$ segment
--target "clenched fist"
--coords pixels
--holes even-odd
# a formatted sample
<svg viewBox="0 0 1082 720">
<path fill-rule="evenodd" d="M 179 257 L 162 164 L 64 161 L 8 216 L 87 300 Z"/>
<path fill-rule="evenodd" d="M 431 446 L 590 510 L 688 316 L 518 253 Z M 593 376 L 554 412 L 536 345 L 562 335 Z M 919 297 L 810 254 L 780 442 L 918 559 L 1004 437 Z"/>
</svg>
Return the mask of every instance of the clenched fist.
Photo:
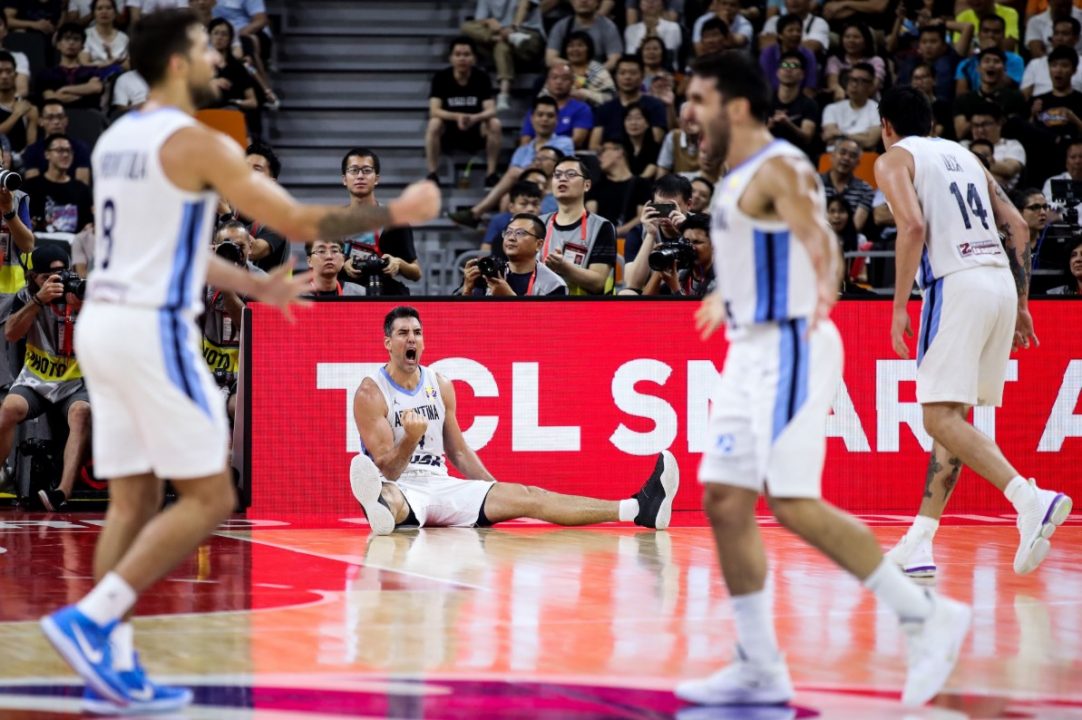
<svg viewBox="0 0 1082 720">
<path fill-rule="evenodd" d="M 402 412 L 400 418 L 403 429 L 407 437 L 412 441 L 418 441 L 425 433 L 428 426 L 428 422 L 427 417 L 411 409 Z"/>
</svg>

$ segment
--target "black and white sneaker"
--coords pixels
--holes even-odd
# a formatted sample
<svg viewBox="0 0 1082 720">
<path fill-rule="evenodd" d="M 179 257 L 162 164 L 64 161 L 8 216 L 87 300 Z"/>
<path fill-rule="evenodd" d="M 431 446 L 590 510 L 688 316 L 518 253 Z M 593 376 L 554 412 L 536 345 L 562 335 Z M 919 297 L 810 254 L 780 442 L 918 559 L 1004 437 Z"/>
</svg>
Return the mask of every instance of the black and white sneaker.
<svg viewBox="0 0 1082 720">
<path fill-rule="evenodd" d="M 38 491 L 39 498 L 45 510 L 49 512 L 55 512 L 60 510 L 66 505 L 67 497 L 64 492 L 57 488 L 52 488 L 47 490 L 43 489 Z"/>
<path fill-rule="evenodd" d="M 639 504 L 639 512 L 634 521 L 637 525 L 662 530 L 666 529 L 670 522 L 673 502 L 679 486 L 679 467 L 673 454 L 667 450 L 660 453 L 655 467 L 651 475 L 633 497 Z"/>
</svg>

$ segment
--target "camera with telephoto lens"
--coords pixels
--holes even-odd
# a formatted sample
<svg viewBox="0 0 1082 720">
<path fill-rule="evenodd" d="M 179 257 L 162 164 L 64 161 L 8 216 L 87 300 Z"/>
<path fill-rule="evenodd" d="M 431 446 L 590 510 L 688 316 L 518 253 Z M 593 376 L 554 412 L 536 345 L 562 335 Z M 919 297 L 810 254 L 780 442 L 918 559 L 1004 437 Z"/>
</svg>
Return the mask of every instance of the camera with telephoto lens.
<svg viewBox="0 0 1082 720">
<path fill-rule="evenodd" d="M 22 176 L 16 172 L 4 169 L 0 169 L 0 186 L 9 191 L 9 192 L 13 192 L 21 187 L 23 180 Z"/>
<path fill-rule="evenodd" d="M 216 246 L 214 252 L 224 260 L 238 266 L 242 267 L 246 265 L 242 248 L 238 245 L 230 241 L 223 241 Z"/>
<path fill-rule="evenodd" d="M 351 252 L 350 263 L 354 270 L 361 274 L 367 296 L 378 296 L 383 294 L 383 271 L 389 264 L 389 259 L 368 252 Z"/>
<path fill-rule="evenodd" d="M 63 304 L 68 293 L 69 293 L 79 300 L 83 300 L 85 296 L 86 284 L 85 279 L 80 276 L 76 272 L 69 270 L 65 270 L 55 273 L 64 289 L 64 293 L 53 300 L 51 304 Z"/>
<path fill-rule="evenodd" d="M 507 261 L 495 256 L 489 255 L 478 259 L 476 266 L 482 277 L 493 279 L 504 278 L 507 268 Z"/>
<path fill-rule="evenodd" d="M 653 249 L 648 257 L 648 264 L 652 270 L 661 272 L 671 269 L 675 261 L 678 270 L 690 269 L 696 261 L 696 254 L 691 244 L 687 239 L 681 237 L 674 240 L 666 240 Z"/>
</svg>

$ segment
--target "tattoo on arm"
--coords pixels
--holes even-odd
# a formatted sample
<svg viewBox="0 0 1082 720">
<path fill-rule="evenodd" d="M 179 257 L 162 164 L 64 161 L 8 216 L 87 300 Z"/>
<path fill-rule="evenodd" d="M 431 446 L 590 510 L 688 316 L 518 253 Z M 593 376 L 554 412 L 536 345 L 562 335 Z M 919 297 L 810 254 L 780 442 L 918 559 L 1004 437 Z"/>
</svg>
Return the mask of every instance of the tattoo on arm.
<svg viewBox="0 0 1082 720">
<path fill-rule="evenodd" d="M 330 240 L 376 229 L 387 225 L 391 223 L 390 213 L 386 207 L 377 205 L 343 208 L 335 208 L 328 211 L 318 223 L 319 238 Z"/>
<path fill-rule="evenodd" d="M 1027 241 L 1024 245 L 1019 255 L 1019 251 L 1011 246 L 1011 231 L 1009 227 L 1005 228 L 1006 235 L 1007 253 L 1009 266 L 1015 281 L 1018 297 L 1027 297 L 1030 280 L 1031 268 L 1031 259 L 1032 251 Z"/>
</svg>

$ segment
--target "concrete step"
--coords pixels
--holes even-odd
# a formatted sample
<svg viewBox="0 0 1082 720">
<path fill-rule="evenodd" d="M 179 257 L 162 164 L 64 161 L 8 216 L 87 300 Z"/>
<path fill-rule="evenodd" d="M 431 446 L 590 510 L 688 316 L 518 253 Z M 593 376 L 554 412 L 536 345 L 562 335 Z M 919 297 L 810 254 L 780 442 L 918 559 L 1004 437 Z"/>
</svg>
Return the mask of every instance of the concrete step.
<svg viewBox="0 0 1082 720">
<path fill-rule="evenodd" d="M 291 2 L 286 4 L 282 18 L 282 28 L 286 31 L 294 27 L 361 26 L 376 27 L 383 25 L 390 27 L 401 26 L 404 14 L 419 27 L 457 27 L 464 18 L 472 14 L 475 4 L 471 2 L 441 2 L 434 0 L 399 0 L 393 2 L 334 0 L 305 0 L 305 2 Z"/>
<path fill-rule="evenodd" d="M 341 62 L 350 62 L 374 60 L 395 61 L 407 60 L 412 63 L 429 62 L 438 65 L 446 64 L 448 55 L 447 43 L 419 34 L 412 36 L 352 36 L 320 35 L 313 37 L 299 37 L 288 35 L 282 38 L 278 52 L 279 62 L 287 65 L 293 63 L 311 63 L 329 67 L 337 66 Z"/>
<path fill-rule="evenodd" d="M 273 147 L 347 147 L 355 145 L 367 145 L 375 147 L 422 147 L 428 114 L 426 108 L 414 110 L 369 110 L 360 113 L 347 110 L 300 109 L 279 111 L 270 121 L 270 139 Z M 515 146 L 521 127 L 521 115 L 503 120 L 504 146 L 511 148 Z"/>
</svg>

